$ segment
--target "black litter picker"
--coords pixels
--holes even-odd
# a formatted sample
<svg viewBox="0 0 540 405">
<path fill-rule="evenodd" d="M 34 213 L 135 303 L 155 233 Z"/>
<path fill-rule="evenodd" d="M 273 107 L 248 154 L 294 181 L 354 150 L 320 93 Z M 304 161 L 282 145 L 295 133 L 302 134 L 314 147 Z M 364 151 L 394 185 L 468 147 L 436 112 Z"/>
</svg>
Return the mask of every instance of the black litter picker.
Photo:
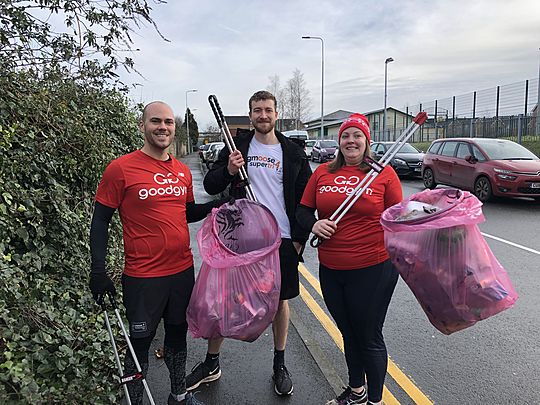
<svg viewBox="0 0 540 405">
<path fill-rule="evenodd" d="M 132 404 L 127 385 L 132 382 L 141 380 L 151 405 L 155 405 L 154 400 L 134 350 L 128 334 L 122 319 L 117 305 L 114 296 L 107 292 L 98 300 L 104 315 L 106 327 L 109 335 L 118 369 L 120 383 L 124 389 L 126 401 L 128 405 Z M 124 372 L 111 326 L 107 310 L 108 304 L 114 310 L 118 325 L 121 329 L 136 367 L 137 372 L 133 374 L 124 374 Z"/>
</svg>

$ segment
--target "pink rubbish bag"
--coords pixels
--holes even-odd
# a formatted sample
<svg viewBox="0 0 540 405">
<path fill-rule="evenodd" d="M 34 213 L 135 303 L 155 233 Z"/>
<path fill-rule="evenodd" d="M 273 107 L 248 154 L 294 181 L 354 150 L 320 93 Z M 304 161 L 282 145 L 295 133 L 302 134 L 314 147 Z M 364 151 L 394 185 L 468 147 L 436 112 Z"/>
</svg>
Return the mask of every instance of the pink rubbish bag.
<svg viewBox="0 0 540 405">
<path fill-rule="evenodd" d="M 240 199 L 231 204 L 227 203 L 216 209 L 206 218 L 197 234 L 197 240 L 203 263 L 195 283 L 187 312 L 187 318 L 190 331 L 194 337 L 210 338 L 225 337 L 251 342 L 257 339 L 273 320 L 278 307 L 281 281 L 280 277 L 279 250 L 281 235 L 277 222 L 271 212 L 261 204 L 245 199 Z"/>
<path fill-rule="evenodd" d="M 381 223 L 385 232 L 385 244 L 393 263 L 404 280 L 416 297 L 430 321 L 438 330 L 447 335 L 471 326 L 478 322 L 513 306 L 518 297 L 506 272 L 494 256 L 480 232 L 477 224 L 485 220 L 481 208 L 482 203 L 473 195 L 468 192 L 455 189 L 437 189 L 422 191 L 385 210 L 381 218 Z"/>
</svg>

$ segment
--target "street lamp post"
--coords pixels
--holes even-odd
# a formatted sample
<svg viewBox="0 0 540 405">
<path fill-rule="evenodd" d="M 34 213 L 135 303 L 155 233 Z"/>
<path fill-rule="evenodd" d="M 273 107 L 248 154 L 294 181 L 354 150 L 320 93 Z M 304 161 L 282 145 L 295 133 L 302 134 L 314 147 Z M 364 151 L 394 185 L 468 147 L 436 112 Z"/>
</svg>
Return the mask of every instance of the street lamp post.
<svg viewBox="0 0 540 405">
<path fill-rule="evenodd" d="M 324 129 L 324 41 L 322 37 L 314 36 L 302 36 L 302 39 L 317 39 L 321 41 L 321 122 L 320 135 L 319 139 L 323 139 Z"/>
<path fill-rule="evenodd" d="M 189 130 L 189 118 L 188 99 L 188 93 L 193 92 L 197 92 L 197 89 L 193 89 L 185 91 L 186 107 L 186 122 L 187 142 L 187 150 L 188 154 L 191 153 L 191 142 Z"/>
<path fill-rule="evenodd" d="M 540 136 L 540 61 L 539 63 L 538 82 L 537 102 L 536 111 L 536 136 Z M 540 52 L 540 47 L 539 50 Z"/>
<path fill-rule="evenodd" d="M 387 102 L 387 69 L 388 63 L 392 62 L 395 60 L 391 57 L 390 57 L 385 60 L 385 70 L 384 97 L 384 108 L 383 119 L 382 138 L 383 142 L 385 140 L 386 132 L 386 122 Z"/>
</svg>

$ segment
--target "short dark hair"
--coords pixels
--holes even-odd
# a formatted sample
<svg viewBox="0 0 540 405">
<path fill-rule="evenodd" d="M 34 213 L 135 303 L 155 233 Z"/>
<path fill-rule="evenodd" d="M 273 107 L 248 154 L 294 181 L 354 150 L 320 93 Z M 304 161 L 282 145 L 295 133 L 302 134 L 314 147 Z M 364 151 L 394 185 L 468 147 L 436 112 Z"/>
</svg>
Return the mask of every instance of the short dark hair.
<svg viewBox="0 0 540 405">
<path fill-rule="evenodd" d="M 265 100 L 273 100 L 274 102 L 275 109 L 277 110 L 277 101 L 274 95 L 271 93 L 265 90 L 261 90 L 254 93 L 249 100 L 249 112 L 253 111 L 252 110 L 252 102 L 255 102 Z"/>
</svg>

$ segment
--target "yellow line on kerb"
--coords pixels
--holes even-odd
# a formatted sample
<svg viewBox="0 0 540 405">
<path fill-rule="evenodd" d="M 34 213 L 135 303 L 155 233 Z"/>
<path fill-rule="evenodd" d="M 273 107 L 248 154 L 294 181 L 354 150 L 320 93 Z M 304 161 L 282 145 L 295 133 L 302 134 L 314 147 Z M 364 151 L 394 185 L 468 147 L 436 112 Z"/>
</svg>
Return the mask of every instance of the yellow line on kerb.
<svg viewBox="0 0 540 405">
<path fill-rule="evenodd" d="M 335 324 L 330 318 L 322 309 L 311 295 L 301 283 L 300 286 L 300 293 L 301 297 L 342 352 L 344 352 L 342 336 Z M 403 373 L 393 361 L 389 357 L 388 362 L 388 374 L 394 379 L 416 404 L 421 405 L 433 405 L 433 402 L 429 400 L 425 394 Z M 300 263 L 298 269 L 303 276 L 321 297 L 322 295 L 319 281 L 312 275 L 302 263 Z M 400 405 L 399 401 L 394 397 L 386 387 L 384 387 L 383 394 L 383 400 L 386 405 Z"/>
</svg>

